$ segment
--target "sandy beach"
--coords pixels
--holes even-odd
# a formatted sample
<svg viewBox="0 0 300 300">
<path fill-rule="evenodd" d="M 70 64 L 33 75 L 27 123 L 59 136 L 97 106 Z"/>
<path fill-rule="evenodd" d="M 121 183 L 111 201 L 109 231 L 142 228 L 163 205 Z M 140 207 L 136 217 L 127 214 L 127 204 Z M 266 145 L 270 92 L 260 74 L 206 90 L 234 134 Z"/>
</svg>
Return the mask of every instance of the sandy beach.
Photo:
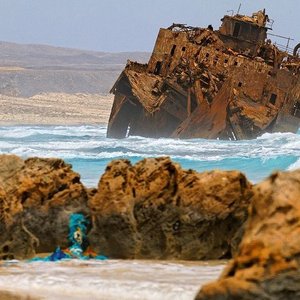
<svg viewBox="0 0 300 300">
<path fill-rule="evenodd" d="M 0 125 L 69 125 L 92 124 L 106 124 L 108 121 L 111 108 L 113 101 L 113 95 L 85 94 L 79 93 L 75 94 L 57 93 L 44 93 L 27 98 L 13 97 L 4 95 L 0 95 L 0 103 L 1 107 L 0 120 Z"/>
</svg>

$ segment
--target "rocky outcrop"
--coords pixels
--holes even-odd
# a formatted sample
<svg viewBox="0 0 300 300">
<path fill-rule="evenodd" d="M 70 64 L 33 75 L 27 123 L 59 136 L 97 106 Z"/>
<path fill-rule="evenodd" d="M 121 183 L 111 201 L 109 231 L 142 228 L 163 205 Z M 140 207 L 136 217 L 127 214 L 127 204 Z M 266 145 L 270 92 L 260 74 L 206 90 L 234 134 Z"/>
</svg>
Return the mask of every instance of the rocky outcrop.
<svg viewBox="0 0 300 300">
<path fill-rule="evenodd" d="M 240 241 L 252 191 L 252 187 L 243 174 L 236 172 L 215 171 L 203 173 L 198 173 L 191 170 L 186 171 L 166 157 L 144 160 L 132 166 L 128 160 L 117 160 L 110 163 L 100 181 L 97 189 L 87 189 L 81 184 L 79 175 L 71 170 L 71 166 L 59 159 L 32 158 L 25 160 L 13 155 L 0 155 L 0 259 L 17 258 L 27 258 L 42 252 L 52 252 L 57 246 L 68 247 L 68 223 L 70 214 L 80 212 L 91 218 L 91 228 L 88 238 L 95 251 L 113 258 L 199 259 L 214 259 L 231 257 Z"/>
<path fill-rule="evenodd" d="M 110 163 L 107 168 L 99 183 L 97 193 L 89 201 L 93 223 L 93 227 L 89 235 L 89 239 L 93 247 L 98 251 L 110 257 L 127 258 L 184 259 L 214 259 L 231 257 L 231 253 L 235 251 L 240 240 L 243 229 L 243 225 L 247 217 L 247 210 L 252 193 L 251 185 L 242 173 L 235 171 L 215 171 L 203 173 L 198 173 L 191 170 L 182 170 L 180 166 L 174 163 L 167 157 L 146 159 L 133 165 L 127 160 L 117 160 Z"/>
<path fill-rule="evenodd" d="M 279 172 L 274 174 L 254 188 L 254 195 L 250 209 L 250 213 L 244 236 L 237 255 L 230 263 L 219 280 L 203 287 L 196 298 L 197 300 L 254 299 L 271 299 L 275 300 L 300 299 L 300 170 L 292 172 Z"/>
<path fill-rule="evenodd" d="M 86 190 L 80 182 L 80 176 L 76 173 L 72 171 L 71 166 L 59 159 L 50 159 L 32 158 L 25 160 L 13 155 L 0 155 L 0 259 L 15 258 L 25 258 L 33 256 L 36 252 L 52 252 L 58 244 L 63 247 L 67 247 L 68 223 L 70 214 L 74 212 L 80 212 L 88 214 L 87 203 L 88 199 L 88 195 Z"/>
</svg>

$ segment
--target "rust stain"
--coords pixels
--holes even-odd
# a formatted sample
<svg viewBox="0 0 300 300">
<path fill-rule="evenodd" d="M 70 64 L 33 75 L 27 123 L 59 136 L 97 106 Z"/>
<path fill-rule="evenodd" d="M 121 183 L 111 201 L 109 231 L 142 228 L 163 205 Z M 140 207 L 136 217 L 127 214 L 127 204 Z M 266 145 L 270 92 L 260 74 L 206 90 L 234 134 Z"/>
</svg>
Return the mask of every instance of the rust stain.
<svg viewBox="0 0 300 300">
<path fill-rule="evenodd" d="M 296 132 L 300 124 L 300 60 L 299 55 L 300 43 L 296 46 L 293 53 L 279 50 L 267 37 L 270 21 L 264 10 L 250 16 L 224 16 L 219 30 L 213 30 L 211 25 L 206 28 L 191 27 L 181 24 L 174 24 L 166 29 L 160 29 L 153 52 L 147 65 L 129 61 L 110 92 L 116 94 L 108 126 L 107 136 L 113 138 L 122 138 L 132 135 L 151 137 L 198 138 L 246 139 L 254 138 L 265 132 L 287 131 Z"/>
</svg>

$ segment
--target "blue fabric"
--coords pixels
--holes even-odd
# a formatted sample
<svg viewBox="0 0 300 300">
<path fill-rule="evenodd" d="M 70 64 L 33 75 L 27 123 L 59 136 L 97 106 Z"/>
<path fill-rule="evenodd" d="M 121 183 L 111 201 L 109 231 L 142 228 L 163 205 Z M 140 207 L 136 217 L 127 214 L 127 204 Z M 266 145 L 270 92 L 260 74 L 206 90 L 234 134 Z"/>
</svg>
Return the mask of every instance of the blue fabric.
<svg viewBox="0 0 300 300">
<path fill-rule="evenodd" d="M 55 251 L 49 256 L 43 258 L 39 257 L 36 257 L 29 260 L 29 262 L 38 261 L 58 261 L 64 259 L 70 259 L 71 257 L 71 256 L 67 254 L 58 247 L 57 247 Z"/>
<path fill-rule="evenodd" d="M 64 259 L 66 259 L 70 258 L 70 256 L 63 252 L 60 248 L 61 247 L 57 247 L 55 251 L 48 257 L 49 259 L 49 261 L 56 261 Z"/>
<path fill-rule="evenodd" d="M 99 260 L 106 260 L 109 258 L 103 255 L 96 255 L 98 256 L 94 257 L 94 259 Z"/>
</svg>

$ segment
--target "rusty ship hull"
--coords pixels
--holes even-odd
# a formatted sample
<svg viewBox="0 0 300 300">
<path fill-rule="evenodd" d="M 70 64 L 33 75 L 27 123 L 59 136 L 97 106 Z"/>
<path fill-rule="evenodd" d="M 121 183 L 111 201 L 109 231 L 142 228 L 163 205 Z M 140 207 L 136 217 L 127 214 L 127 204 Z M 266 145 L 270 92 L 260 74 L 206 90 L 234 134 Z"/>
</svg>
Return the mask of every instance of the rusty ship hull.
<svg viewBox="0 0 300 300">
<path fill-rule="evenodd" d="M 250 17 L 238 15 L 232 16 L 224 16 L 220 30 L 215 30 L 210 26 L 206 28 L 198 28 L 175 24 L 166 29 L 160 29 L 152 55 L 147 65 L 129 61 L 118 78 L 111 91 L 115 96 L 107 131 L 107 138 L 122 138 L 133 135 L 157 138 L 161 137 L 186 138 L 233 139 L 233 140 L 254 138 L 266 132 L 296 132 L 300 125 L 300 61 L 297 53 L 289 54 L 285 51 L 281 51 L 267 39 L 268 18 L 263 10 Z"/>
</svg>

